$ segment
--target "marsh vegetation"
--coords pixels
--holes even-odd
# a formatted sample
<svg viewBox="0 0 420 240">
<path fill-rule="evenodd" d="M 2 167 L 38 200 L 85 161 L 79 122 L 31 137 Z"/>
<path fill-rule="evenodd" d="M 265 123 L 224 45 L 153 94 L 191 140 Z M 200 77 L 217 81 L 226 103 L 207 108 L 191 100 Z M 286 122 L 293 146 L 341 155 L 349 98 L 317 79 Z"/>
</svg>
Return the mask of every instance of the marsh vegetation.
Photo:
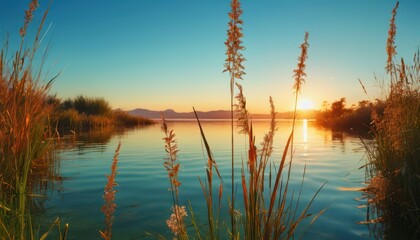
<svg viewBox="0 0 420 240">
<path fill-rule="evenodd" d="M 306 78 L 306 63 L 309 53 L 309 33 L 305 33 L 300 48 L 296 70 L 289 70 L 293 75 L 290 84 L 293 90 L 294 109 L 291 125 L 282 144 L 274 141 L 278 128 L 275 106 L 272 98 L 268 96 L 271 120 L 260 142 L 255 135 L 253 120 L 247 107 L 247 102 L 241 82 L 245 77 L 242 10 L 240 0 L 231 0 L 227 33 L 224 71 L 229 76 L 230 106 L 228 156 L 229 164 L 219 162 L 209 141 L 206 126 L 195 113 L 196 128 L 202 145 L 202 154 L 205 159 L 204 172 L 198 174 L 197 184 L 205 210 L 203 215 L 195 208 L 196 204 L 183 197 L 182 160 L 178 155 L 184 146 L 178 144 L 177 129 L 172 129 L 162 115 L 163 138 L 162 149 L 166 154 L 162 162 L 169 186 L 170 198 L 166 231 L 158 232 L 146 231 L 144 236 L 160 239 L 172 238 L 181 239 L 289 239 L 306 232 L 298 229 L 305 220 L 309 227 L 327 210 L 323 207 L 313 207 L 325 183 L 318 181 L 315 190 L 309 194 L 302 192 L 305 188 L 306 164 L 302 165 L 301 175 L 297 184 L 291 183 L 292 167 L 296 161 L 295 131 L 298 120 L 298 99 Z M 1 49 L 0 66 L 0 239 L 45 239 L 54 229 L 58 229 L 54 237 L 65 240 L 68 233 L 69 225 L 63 225 L 58 217 L 46 227 L 35 218 L 34 209 L 41 209 L 51 183 L 59 178 L 57 154 L 60 138 L 64 133 L 132 126 L 141 126 L 153 124 L 151 120 L 140 117 L 134 117 L 121 110 L 113 110 L 105 99 L 82 96 L 64 100 L 48 93 L 58 74 L 51 77 L 42 71 L 47 52 L 37 53 L 44 40 L 43 26 L 49 10 L 45 12 L 29 49 L 27 39 L 27 31 L 39 2 L 33 0 L 26 11 L 23 25 L 19 32 L 20 40 L 18 49 L 9 55 L 7 40 Z M 367 133 L 373 138 L 362 140 L 368 157 L 365 167 L 367 174 L 366 181 L 367 187 L 358 188 L 367 195 L 368 206 L 366 224 L 379 224 L 392 228 L 397 221 L 406 225 L 411 237 L 418 237 L 420 233 L 420 59 L 418 51 L 410 64 L 403 59 L 397 60 L 395 47 L 397 3 L 392 12 L 386 47 L 387 56 L 386 67 L 387 79 L 382 80 L 385 94 L 381 100 L 365 100 L 350 108 L 345 106 L 346 100 L 342 98 L 325 107 L 317 117 L 317 122 L 332 129 Z M 118 143 L 111 164 L 111 173 L 104 178 L 103 205 L 96 206 L 104 215 L 104 227 L 96 232 L 98 237 L 111 240 L 113 226 L 116 220 L 118 193 L 115 188 L 118 182 L 119 154 L 124 153 L 124 144 Z M 97 138 L 110 139 L 111 133 Z M 386 230 L 380 237 L 390 236 Z M 369 96 L 360 80 L 363 91 Z M 238 142 L 244 143 L 239 150 Z"/>
</svg>

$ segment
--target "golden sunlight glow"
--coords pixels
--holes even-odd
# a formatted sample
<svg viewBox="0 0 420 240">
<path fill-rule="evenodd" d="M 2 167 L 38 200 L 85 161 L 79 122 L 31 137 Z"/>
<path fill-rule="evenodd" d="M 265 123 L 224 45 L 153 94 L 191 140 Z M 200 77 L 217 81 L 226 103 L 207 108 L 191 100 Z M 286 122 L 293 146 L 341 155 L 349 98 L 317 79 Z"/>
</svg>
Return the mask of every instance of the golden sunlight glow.
<svg viewBox="0 0 420 240">
<path fill-rule="evenodd" d="M 301 110 L 309 110 L 314 109 L 314 105 L 312 101 L 308 99 L 302 99 L 298 104 L 298 109 Z"/>
<path fill-rule="evenodd" d="M 308 141 L 308 121 L 307 119 L 303 119 L 303 139 L 304 143 L 307 143 Z"/>
</svg>

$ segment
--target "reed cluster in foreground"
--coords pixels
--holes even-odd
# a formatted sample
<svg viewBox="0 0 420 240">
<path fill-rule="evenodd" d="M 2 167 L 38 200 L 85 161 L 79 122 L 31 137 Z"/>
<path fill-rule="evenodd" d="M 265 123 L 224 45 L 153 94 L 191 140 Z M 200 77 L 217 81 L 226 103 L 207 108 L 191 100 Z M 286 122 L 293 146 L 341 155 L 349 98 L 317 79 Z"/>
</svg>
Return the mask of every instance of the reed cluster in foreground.
<svg viewBox="0 0 420 240">
<path fill-rule="evenodd" d="M 178 196 L 180 183 L 177 179 L 180 164 L 177 158 L 178 147 L 176 143 L 174 131 L 168 129 L 164 118 L 162 118 L 162 128 L 165 134 L 165 149 L 168 155 L 165 159 L 164 165 L 168 173 L 173 201 L 173 213 L 167 223 L 175 238 L 186 239 L 193 235 L 197 239 L 289 239 L 294 237 L 296 229 L 303 219 L 309 216 L 308 211 L 314 199 L 323 186 L 321 186 L 306 206 L 299 206 L 301 189 L 296 197 L 289 187 L 289 183 L 293 159 L 293 137 L 297 111 L 295 107 L 292 129 L 279 160 L 270 160 L 273 150 L 273 142 L 276 131 L 276 112 L 272 98 L 269 99 L 271 119 L 269 131 L 264 137 L 260 147 L 256 142 L 253 130 L 252 120 L 246 106 L 246 100 L 242 87 L 236 80 L 241 79 L 245 73 L 242 63 L 245 59 L 240 51 L 244 49 L 242 45 L 242 22 L 240 18 L 242 11 L 238 0 L 232 0 L 228 33 L 225 69 L 230 75 L 231 103 L 231 149 L 232 173 L 229 177 L 232 185 L 231 193 L 227 198 L 229 216 L 231 223 L 229 227 L 223 213 L 224 182 L 200 121 L 194 108 L 194 111 L 207 158 L 207 163 L 205 167 L 205 179 L 199 178 L 207 210 L 205 227 L 197 221 L 193 208 L 189 207 L 191 224 L 187 225 L 184 218 L 188 216 L 184 207 L 180 208 Z M 295 106 L 306 75 L 305 70 L 308 48 L 308 33 L 305 33 L 304 41 L 300 47 L 301 53 L 298 59 L 298 65 L 294 73 Z M 233 132 L 235 125 L 247 140 L 247 145 L 242 163 L 240 181 L 234 176 L 235 169 L 234 144 Z M 238 181 L 241 186 L 241 197 L 235 196 L 235 187 Z M 235 202 L 242 198 L 241 208 L 235 208 Z M 235 84 L 239 92 L 234 98 Z M 237 99 L 237 103 L 233 104 L 233 99 Z M 237 121 L 233 121 L 235 113 Z M 273 165 L 278 167 L 273 171 Z M 301 181 L 303 186 L 304 174 Z M 314 221 L 319 215 L 313 217 Z"/>
<path fill-rule="evenodd" d="M 50 116 L 53 109 L 51 105 L 47 104 L 47 94 L 55 77 L 46 82 L 42 78 L 42 67 L 35 68 L 34 60 L 41 41 L 42 28 L 47 15 L 48 9 L 44 14 L 33 42 L 32 48 L 26 48 L 27 43 L 25 40 L 27 29 L 38 6 L 38 1 L 34 0 L 30 2 L 29 8 L 25 13 L 24 24 L 20 30 L 21 41 L 18 49 L 13 53 L 12 57 L 8 56 L 8 44 L 7 40 L 1 49 L 0 58 L 0 180 L 0 239 L 33 239 L 38 238 L 32 214 L 32 207 L 38 199 L 34 196 L 41 193 L 34 190 L 38 179 L 42 177 L 50 178 L 54 177 L 54 163 L 53 146 L 51 142 Z M 45 234 L 40 239 L 44 239 Z"/>
<path fill-rule="evenodd" d="M 371 179 L 369 189 L 373 195 L 371 202 L 376 208 L 379 217 L 389 222 L 390 227 L 397 223 L 407 226 L 412 233 L 412 237 L 420 236 L 420 62 L 419 51 L 414 56 L 412 64 L 407 65 L 404 59 L 396 60 L 396 47 L 394 41 L 396 33 L 396 26 L 395 21 L 398 5 L 398 1 L 392 13 L 386 49 L 388 55 L 386 69 L 389 79 L 389 86 L 387 90 L 384 109 L 383 113 L 373 112 L 372 118 L 373 124 L 374 143 L 366 145 L 370 160 L 370 173 Z"/>
</svg>

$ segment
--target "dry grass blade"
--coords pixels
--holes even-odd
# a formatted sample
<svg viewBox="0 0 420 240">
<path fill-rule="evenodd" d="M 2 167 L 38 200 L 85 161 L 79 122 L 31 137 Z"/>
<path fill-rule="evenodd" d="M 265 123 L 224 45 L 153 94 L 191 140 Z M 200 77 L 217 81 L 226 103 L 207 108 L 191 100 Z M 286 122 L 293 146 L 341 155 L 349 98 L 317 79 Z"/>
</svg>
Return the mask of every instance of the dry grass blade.
<svg viewBox="0 0 420 240">
<path fill-rule="evenodd" d="M 364 85 L 360 79 L 358 79 L 359 82 L 365 94 L 368 95 L 368 94 Z"/>
<path fill-rule="evenodd" d="M 222 179 L 218 168 L 216 162 L 213 157 L 210 147 L 208 143 L 199 119 L 197 114 L 194 108 L 193 109 L 194 113 L 199 127 L 201 136 L 204 143 L 208 159 L 207 168 L 206 167 L 207 181 L 205 186 L 199 177 L 199 180 L 206 200 L 207 210 L 207 215 L 208 219 L 210 239 L 214 239 L 219 234 L 215 232 L 220 228 L 218 227 L 219 221 L 219 215 L 221 207 L 222 187 Z M 218 194 L 218 204 L 217 208 L 216 219 L 214 218 L 213 209 L 213 168 L 214 168 L 219 179 L 220 183 Z"/>
<path fill-rule="evenodd" d="M 244 165 L 242 161 L 241 177 L 242 183 L 242 188 L 244 203 L 244 208 L 247 209 L 249 208 L 248 197 L 247 185 L 246 180 L 244 168 Z"/>
<path fill-rule="evenodd" d="M 210 147 L 208 143 L 201 125 L 200 121 L 196 112 L 194 108 L 193 109 L 194 113 L 199 127 L 201 136 L 203 140 L 206 150 L 206 151 L 209 161 L 211 161 L 212 165 L 215 169 L 218 176 L 221 181 L 222 179 L 222 178 L 220 174 L 219 170 L 215 161 L 212 154 Z"/>
<path fill-rule="evenodd" d="M 207 211 L 207 218 L 209 230 L 210 239 L 214 239 L 215 230 L 214 227 L 213 211 L 213 207 L 212 196 L 211 191 L 208 193 L 206 185 L 202 182 L 200 178 L 198 178 L 206 201 Z M 210 185 L 212 184 L 210 183 L 209 183 Z"/>
<path fill-rule="evenodd" d="M 289 150 L 289 146 L 291 142 L 293 134 L 293 129 L 290 135 L 287 142 L 285 147 L 284 148 L 282 158 L 280 162 L 280 166 L 277 173 L 274 186 L 271 195 L 269 207 L 267 213 L 267 217 L 266 221 L 265 226 L 269 226 L 270 225 L 271 215 L 272 215 L 275 202 L 277 195 L 278 188 L 280 181 L 286 158 L 288 150 Z M 266 227 L 265 230 L 264 235 L 267 240 L 269 237 L 269 227 Z"/>
<path fill-rule="evenodd" d="M 50 227 L 40 238 L 40 240 L 44 240 L 47 239 L 47 238 L 51 232 L 51 230 L 55 227 L 59 228 L 58 229 L 59 235 L 58 239 L 61 240 L 66 240 L 69 226 L 68 224 L 65 224 L 65 227 L 62 233 L 60 226 L 61 224 L 59 217 L 57 217 L 54 222 Z"/>
</svg>

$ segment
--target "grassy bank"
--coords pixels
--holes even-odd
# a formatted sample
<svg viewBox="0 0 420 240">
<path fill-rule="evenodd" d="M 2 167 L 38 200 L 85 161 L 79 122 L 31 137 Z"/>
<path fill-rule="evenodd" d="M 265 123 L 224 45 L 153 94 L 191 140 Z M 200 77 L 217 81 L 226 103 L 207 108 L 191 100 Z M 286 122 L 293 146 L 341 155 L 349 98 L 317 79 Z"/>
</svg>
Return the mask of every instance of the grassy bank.
<svg viewBox="0 0 420 240">
<path fill-rule="evenodd" d="M 62 101 L 55 97 L 50 97 L 49 103 L 56 106 L 54 116 L 53 127 L 57 129 L 60 132 L 68 133 L 70 131 L 78 132 L 96 129 L 100 129 L 106 127 L 132 127 L 148 125 L 155 123 L 152 120 L 138 116 L 133 116 L 122 110 L 113 110 L 105 99 L 81 96 L 77 96 L 76 98 Z"/>
<path fill-rule="evenodd" d="M 415 53 L 411 63 L 407 64 L 403 58 L 396 60 L 396 48 L 394 42 L 396 31 L 395 20 L 398 6 L 398 2 L 392 13 L 387 44 L 388 61 L 386 66 L 387 74 L 387 86 L 383 112 L 374 111 L 372 115 L 373 124 L 374 142 L 370 144 L 366 144 L 370 159 L 369 166 L 371 181 L 368 189 L 372 195 L 370 203 L 375 206 L 376 213 L 380 220 L 385 220 L 392 230 L 395 223 L 408 229 L 412 238 L 420 237 L 420 65 L 419 52 Z"/>
<path fill-rule="evenodd" d="M 51 179 L 55 175 L 54 164 L 53 145 L 51 139 L 50 119 L 53 111 L 53 106 L 47 104 L 47 95 L 54 77 L 45 79 L 43 76 L 41 67 L 36 68 L 34 61 L 38 57 L 37 50 L 41 44 L 40 39 L 42 28 L 48 12 L 46 11 L 39 26 L 32 44 L 27 43 L 25 39 L 28 26 L 32 20 L 32 16 L 38 5 L 37 1 L 32 1 L 25 15 L 25 20 L 20 32 L 21 41 L 18 49 L 12 52 L 11 56 L 7 54 L 9 49 L 6 41 L 1 50 L 0 61 L 0 195 L 0 239 L 32 239 L 39 238 L 32 212 L 34 204 L 40 200 L 39 194 L 43 192 L 45 186 L 38 184 L 40 178 Z M 30 44 L 32 48 L 25 48 Z"/>
</svg>

